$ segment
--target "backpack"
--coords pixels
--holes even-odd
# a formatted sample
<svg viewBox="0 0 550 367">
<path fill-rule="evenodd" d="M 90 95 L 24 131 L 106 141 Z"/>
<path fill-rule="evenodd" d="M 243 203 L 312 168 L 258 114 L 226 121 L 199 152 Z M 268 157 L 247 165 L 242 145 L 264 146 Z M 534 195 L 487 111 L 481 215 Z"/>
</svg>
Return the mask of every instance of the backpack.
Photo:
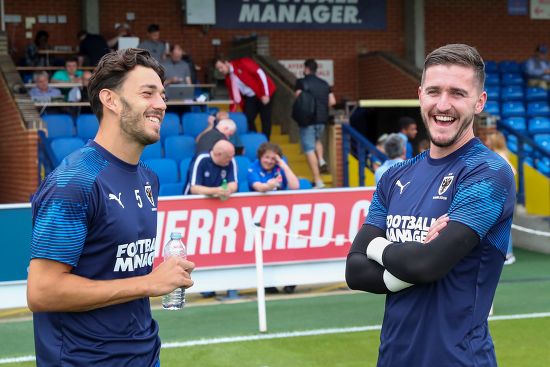
<svg viewBox="0 0 550 367">
<path fill-rule="evenodd" d="M 297 122 L 300 127 L 305 127 L 310 125 L 315 122 L 316 116 L 316 102 L 315 98 L 308 88 L 304 79 L 303 82 L 303 90 L 296 99 L 292 107 L 292 118 Z"/>
</svg>

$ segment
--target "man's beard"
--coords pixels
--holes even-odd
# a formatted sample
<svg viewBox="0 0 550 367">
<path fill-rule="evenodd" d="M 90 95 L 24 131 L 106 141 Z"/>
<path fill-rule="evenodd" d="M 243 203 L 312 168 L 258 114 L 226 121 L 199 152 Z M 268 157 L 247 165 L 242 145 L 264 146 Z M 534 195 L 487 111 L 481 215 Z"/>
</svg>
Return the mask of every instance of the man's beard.
<svg viewBox="0 0 550 367">
<path fill-rule="evenodd" d="M 158 141 L 158 136 L 157 138 L 153 137 L 147 135 L 145 131 L 144 126 L 146 123 L 145 119 L 145 115 L 133 111 L 131 105 L 124 99 L 126 98 L 121 97 L 122 108 L 121 117 L 121 129 L 127 134 L 132 137 L 138 142 L 144 146 L 152 144 Z M 158 117 L 162 120 L 162 116 Z"/>
<path fill-rule="evenodd" d="M 456 133 L 456 134 L 446 141 L 436 141 L 432 136 L 430 131 L 429 126 L 423 114 L 422 116 L 423 122 L 426 129 L 428 137 L 431 143 L 440 148 L 445 148 L 451 146 L 463 135 L 464 131 L 472 126 L 475 116 L 476 115 L 472 115 L 468 122 L 463 123 Z M 458 121 L 454 123 L 459 123 Z"/>
</svg>

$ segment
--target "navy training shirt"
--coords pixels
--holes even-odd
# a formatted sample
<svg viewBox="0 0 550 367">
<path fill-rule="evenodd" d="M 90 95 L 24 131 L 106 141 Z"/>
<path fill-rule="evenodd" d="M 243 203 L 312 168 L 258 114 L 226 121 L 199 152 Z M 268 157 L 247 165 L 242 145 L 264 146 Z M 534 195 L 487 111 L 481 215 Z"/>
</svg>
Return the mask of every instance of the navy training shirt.
<svg viewBox="0 0 550 367">
<path fill-rule="evenodd" d="M 32 201 L 33 215 L 33 230 L 31 246 L 31 258 L 44 258 L 71 265 L 73 274 L 95 280 L 111 280 L 145 275 L 151 272 L 155 254 L 157 217 L 158 179 L 155 173 L 143 164 L 133 165 L 121 161 L 93 141 L 89 141 L 86 146 L 68 156 L 46 179 L 40 186 Z M 149 298 L 144 298 L 83 312 L 39 312 L 33 314 L 36 357 L 38 366 L 154 366 L 159 359 L 160 345 L 157 323 L 152 319 Z"/>
<path fill-rule="evenodd" d="M 189 181 L 186 187 L 185 192 L 186 195 L 190 193 L 191 186 L 198 185 L 208 187 L 218 187 L 222 185 L 224 178 L 228 183 L 233 182 L 237 182 L 237 165 L 234 158 L 231 161 L 228 166 L 223 167 L 216 164 L 211 157 L 209 153 L 202 153 L 196 157 L 190 168 L 189 177 Z"/>
<path fill-rule="evenodd" d="M 504 261 L 510 233 L 515 200 L 515 185 L 512 172 L 507 162 L 475 138 L 448 156 L 440 159 L 431 159 L 428 150 L 412 159 L 393 165 L 381 178 L 371 204 L 366 222 L 386 231 L 386 238 L 392 242 L 423 241 L 432 222 L 444 213 L 448 213 L 450 220 L 463 223 L 477 233 L 481 242 L 444 277 L 436 282 L 416 285 L 398 292 L 387 294 L 379 352 L 378 366 L 413 366 L 417 367 L 448 366 L 497 366 L 493 344 L 489 333 L 487 319 Z"/>
</svg>

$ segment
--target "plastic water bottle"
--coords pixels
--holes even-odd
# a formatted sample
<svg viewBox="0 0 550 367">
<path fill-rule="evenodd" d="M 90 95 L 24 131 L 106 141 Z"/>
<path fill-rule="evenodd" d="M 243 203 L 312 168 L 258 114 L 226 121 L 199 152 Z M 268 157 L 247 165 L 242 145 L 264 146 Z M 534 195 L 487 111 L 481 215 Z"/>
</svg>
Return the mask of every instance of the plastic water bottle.
<svg viewBox="0 0 550 367">
<path fill-rule="evenodd" d="M 221 187 L 223 190 L 227 190 L 228 188 L 228 186 L 227 179 L 224 178 L 222 182 Z M 224 201 L 228 199 L 228 197 L 226 196 L 222 196 L 221 195 L 220 200 Z"/>
<path fill-rule="evenodd" d="M 165 261 L 168 257 L 175 256 L 180 257 L 186 260 L 186 250 L 185 246 L 181 240 L 182 234 L 178 232 L 172 232 L 170 236 L 170 240 L 166 243 L 164 247 L 163 254 Z M 163 309 L 172 310 L 178 310 L 184 307 L 185 303 L 185 288 L 178 288 L 171 292 L 172 293 L 167 294 L 162 297 L 162 305 Z"/>
</svg>

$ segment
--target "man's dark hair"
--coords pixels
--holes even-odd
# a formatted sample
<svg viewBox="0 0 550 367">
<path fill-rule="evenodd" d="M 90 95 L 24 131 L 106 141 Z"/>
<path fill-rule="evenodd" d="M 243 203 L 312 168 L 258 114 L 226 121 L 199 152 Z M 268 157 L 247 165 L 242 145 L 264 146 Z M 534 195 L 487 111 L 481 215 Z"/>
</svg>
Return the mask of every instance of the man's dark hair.
<svg viewBox="0 0 550 367">
<path fill-rule="evenodd" d="M 150 24 L 147 29 L 147 32 L 150 33 L 156 32 L 160 31 L 160 28 L 158 24 Z"/>
<path fill-rule="evenodd" d="M 216 56 L 214 59 L 214 66 L 217 62 L 221 62 L 224 63 L 229 61 L 229 59 L 223 55 L 221 54 L 217 55 Z"/>
<path fill-rule="evenodd" d="M 89 33 L 85 30 L 80 30 L 77 34 L 77 39 L 79 39 L 83 36 L 88 34 Z"/>
<path fill-rule="evenodd" d="M 282 150 L 280 146 L 276 144 L 268 142 L 263 142 L 259 147 L 257 151 L 257 158 L 260 160 L 263 155 L 268 151 L 272 151 L 274 152 L 281 157 L 283 156 Z"/>
<path fill-rule="evenodd" d="M 485 69 L 483 60 L 478 51 L 473 47 L 463 44 L 448 44 L 433 51 L 425 58 L 424 67 L 422 78 L 423 83 L 426 71 L 430 66 L 439 65 L 459 65 L 464 67 L 473 68 L 480 90 L 484 90 L 485 74 Z"/>
<path fill-rule="evenodd" d="M 67 58 L 66 57 L 65 64 L 69 62 L 74 62 L 78 63 L 78 58 L 74 56 L 71 56 Z"/>
<path fill-rule="evenodd" d="M 405 146 L 403 138 L 397 133 L 392 133 L 394 134 L 390 134 L 384 144 L 384 148 L 385 152 L 389 159 L 394 159 L 402 156 L 405 150 Z"/>
<path fill-rule="evenodd" d="M 416 125 L 416 121 L 411 117 L 407 116 L 404 116 L 399 118 L 398 123 L 400 131 L 401 131 L 408 128 L 411 125 Z"/>
<path fill-rule="evenodd" d="M 108 89 L 118 91 L 124 82 L 129 72 L 139 65 L 153 69 L 159 76 L 163 84 L 165 80 L 165 70 L 156 59 L 153 58 L 147 50 L 132 48 L 122 50 L 114 51 L 103 56 L 99 62 L 89 82 L 88 88 L 88 92 L 91 108 L 100 122 L 103 115 L 103 105 L 99 98 L 99 94 L 102 89 Z"/>
<path fill-rule="evenodd" d="M 35 44 L 39 45 L 38 44 L 41 38 L 47 39 L 46 40 L 46 42 L 49 38 L 49 34 L 47 31 L 43 30 L 40 30 L 36 33 L 35 38 Z"/>
<path fill-rule="evenodd" d="M 315 74 L 317 70 L 318 66 L 317 62 L 313 59 L 306 59 L 303 66 L 309 69 L 311 73 Z"/>
</svg>

